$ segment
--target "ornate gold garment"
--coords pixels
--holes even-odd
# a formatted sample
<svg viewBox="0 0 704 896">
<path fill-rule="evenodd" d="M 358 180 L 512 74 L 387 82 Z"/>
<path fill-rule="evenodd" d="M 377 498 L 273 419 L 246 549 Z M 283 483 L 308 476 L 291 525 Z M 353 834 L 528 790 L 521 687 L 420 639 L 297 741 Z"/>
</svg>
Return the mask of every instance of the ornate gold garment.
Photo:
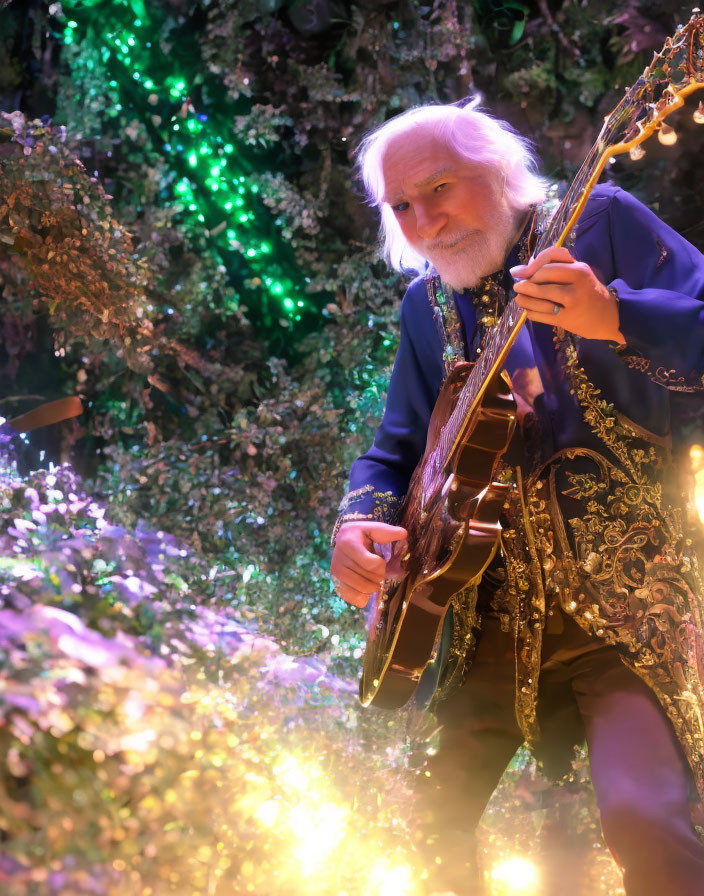
<svg viewBox="0 0 704 896">
<path fill-rule="evenodd" d="M 546 608 L 554 601 L 591 636 L 616 647 L 625 663 L 651 687 L 671 721 L 693 771 L 699 792 L 704 800 L 704 588 L 692 539 L 687 537 L 683 493 L 678 482 L 669 441 L 643 430 L 604 401 L 580 366 L 573 337 L 556 328 L 555 344 L 561 363 L 589 425 L 605 447 L 603 453 L 581 448 L 562 449 L 541 467 L 526 474 L 519 466 L 503 472 L 514 477 L 516 488 L 506 505 L 502 548 L 506 561 L 507 581 L 494 600 L 494 607 L 515 634 L 517 678 L 516 697 L 517 719 L 529 744 L 538 743 L 537 703 L 543 629 L 546 623 Z M 461 680 L 469 666 L 477 625 L 475 588 L 454 597 L 455 627 L 447 672 L 435 697 L 441 701 Z"/>
</svg>

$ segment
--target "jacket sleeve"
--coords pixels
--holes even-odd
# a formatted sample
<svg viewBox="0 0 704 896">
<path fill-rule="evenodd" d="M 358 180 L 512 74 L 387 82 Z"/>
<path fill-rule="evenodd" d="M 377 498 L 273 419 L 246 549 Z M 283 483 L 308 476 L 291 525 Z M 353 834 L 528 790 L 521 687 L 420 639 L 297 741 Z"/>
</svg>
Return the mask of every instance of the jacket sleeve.
<svg viewBox="0 0 704 896">
<path fill-rule="evenodd" d="M 698 250 L 631 195 L 618 188 L 609 205 L 609 226 L 616 278 L 606 285 L 614 288 L 619 298 L 620 329 L 627 344 L 615 349 L 626 364 L 643 372 L 660 385 L 679 391 L 696 391 L 704 389 L 704 257 Z"/>
<path fill-rule="evenodd" d="M 413 472 L 423 455 L 428 425 L 443 377 L 442 348 L 423 280 L 419 278 L 410 285 L 401 303 L 400 316 L 400 340 L 391 376 L 384 413 L 370 449 L 352 464 L 349 479 L 349 491 L 340 504 L 339 513 L 333 534 L 333 544 L 340 525 L 346 521 L 367 519 L 393 523 Z"/>
</svg>

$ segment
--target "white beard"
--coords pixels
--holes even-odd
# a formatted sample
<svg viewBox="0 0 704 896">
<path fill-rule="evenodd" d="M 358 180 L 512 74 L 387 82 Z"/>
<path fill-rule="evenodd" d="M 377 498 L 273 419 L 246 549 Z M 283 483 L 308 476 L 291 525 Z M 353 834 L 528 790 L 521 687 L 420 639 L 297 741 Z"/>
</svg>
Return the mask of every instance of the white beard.
<svg viewBox="0 0 704 896">
<path fill-rule="evenodd" d="M 481 279 L 502 268 L 508 253 L 517 238 L 517 214 L 516 210 L 502 205 L 496 209 L 490 230 L 471 234 L 461 243 L 453 249 L 436 248 L 423 252 L 435 268 L 444 283 L 457 291 L 476 286 Z"/>
</svg>

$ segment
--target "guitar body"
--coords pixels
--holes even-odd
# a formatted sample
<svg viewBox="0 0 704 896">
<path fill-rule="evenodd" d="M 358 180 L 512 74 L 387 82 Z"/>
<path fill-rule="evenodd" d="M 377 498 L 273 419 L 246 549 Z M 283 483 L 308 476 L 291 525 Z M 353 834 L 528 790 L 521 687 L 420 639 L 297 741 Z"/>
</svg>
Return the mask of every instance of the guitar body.
<svg viewBox="0 0 704 896">
<path fill-rule="evenodd" d="M 379 592 L 372 597 L 371 618 L 360 686 L 361 703 L 384 708 L 399 708 L 411 698 L 428 663 L 433 659 L 446 613 L 454 594 L 481 576 L 496 552 L 501 529 L 499 519 L 509 486 L 492 480 L 499 456 L 505 451 L 515 426 L 515 402 L 501 373 L 489 380 L 482 403 L 470 419 L 466 436 L 451 454 L 447 466 L 429 487 L 424 472 L 439 435 L 473 366 L 468 361 L 457 365 L 445 382 L 432 415 L 425 454 L 413 476 L 397 523 L 408 530 L 408 540 L 394 545 L 387 558 L 387 576 Z"/>
</svg>

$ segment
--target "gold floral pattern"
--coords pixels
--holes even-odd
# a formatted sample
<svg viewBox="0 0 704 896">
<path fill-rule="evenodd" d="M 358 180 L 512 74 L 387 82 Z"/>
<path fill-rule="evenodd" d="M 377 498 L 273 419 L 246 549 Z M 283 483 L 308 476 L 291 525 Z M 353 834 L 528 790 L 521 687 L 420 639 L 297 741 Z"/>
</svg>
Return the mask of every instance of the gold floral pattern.
<svg viewBox="0 0 704 896">
<path fill-rule="evenodd" d="M 339 514 L 335 524 L 331 538 L 331 546 L 334 547 L 339 530 L 342 524 L 349 521 L 364 520 L 391 523 L 395 522 L 401 498 L 390 491 L 375 491 L 374 485 L 368 484 L 346 494 L 339 505 Z M 351 504 L 362 500 L 371 493 L 373 502 L 370 512 L 347 511 Z"/>
<path fill-rule="evenodd" d="M 363 499 L 368 494 L 374 491 L 374 485 L 368 484 L 364 486 L 351 491 L 346 494 L 341 501 L 338 510 L 340 514 L 344 514 L 348 509 L 350 505 Z"/>
<path fill-rule="evenodd" d="M 601 396 L 579 364 L 574 339 L 558 329 L 555 336 L 556 348 L 586 419 L 607 448 L 605 455 L 585 449 L 564 449 L 527 480 L 521 499 L 527 507 L 525 540 L 529 553 L 533 539 L 546 584 L 533 585 L 531 600 L 534 617 L 544 608 L 543 588 L 558 595 L 563 611 L 572 615 L 585 631 L 619 648 L 623 661 L 650 685 L 670 719 L 690 763 L 700 793 L 704 798 L 704 588 L 692 540 L 686 536 L 680 510 L 684 503 L 667 441 L 649 434 L 617 413 Z M 537 696 L 531 650 L 521 652 L 518 637 L 519 691 L 527 686 L 531 699 Z M 533 715 L 523 707 L 521 719 L 527 738 L 536 737 Z M 539 637 L 532 638 L 534 652 L 539 650 Z"/>
<path fill-rule="evenodd" d="M 526 478 L 519 466 L 513 470 L 515 485 L 503 509 L 502 550 L 506 560 L 507 580 L 492 602 L 492 609 L 514 629 L 517 675 L 516 698 L 517 719 L 529 744 L 538 744 L 537 702 L 543 632 L 546 622 L 546 608 L 553 600 L 590 635 L 616 647 L 625 663 L 651 687 L 671 722 L 691 766 L 700 795 L 704 798 L 704 588 L 692 540 L 687 537 L 679 508 L 684 506 L 668 440 L 649 433 L 614 409 L 591 382 L 579 362 L 574 339 L 556 327 L 555 342 L 558 355 L 588 424 L 604 444 L 604 453 L 583 449 L 564 449 Z M 476 615 L 476 595 L 463 613 L 456 613 L 453 646 L 456 652 L 465 651 L 461 662 L 454 658 L 450 676 L 441 682 L 437 695 L 439 701 L 459 683 L 458 669 L 469 670 L 475 633 L 481 622 Z"/>
<path fill-rule="evenodd" d="M 704 377 L 694 372 L 687 376 L 682 375 L 673 369 L 669 370 L 661 366 L 651 371 L 651 361 L 635 350 L 622 347 L 618 353 L 626 365 L 645 374 L 656 383 L 674 391 L 695 392 L 704 390 Z"/>
<path fill-rule="evenodd" d="M 476 643 L 476 636 L 480 626 L 480 620 L 477 613 L 477 584 L 470 584 L 452 596 L 451 604 L 453 619 L 452 635 L 447 660 L 441 674 L 441 678 L 433 695 L 431 706 L 443 700 L 461 684 L 468 668 L 468 659 L 472 656 Z"/>
</svg>

